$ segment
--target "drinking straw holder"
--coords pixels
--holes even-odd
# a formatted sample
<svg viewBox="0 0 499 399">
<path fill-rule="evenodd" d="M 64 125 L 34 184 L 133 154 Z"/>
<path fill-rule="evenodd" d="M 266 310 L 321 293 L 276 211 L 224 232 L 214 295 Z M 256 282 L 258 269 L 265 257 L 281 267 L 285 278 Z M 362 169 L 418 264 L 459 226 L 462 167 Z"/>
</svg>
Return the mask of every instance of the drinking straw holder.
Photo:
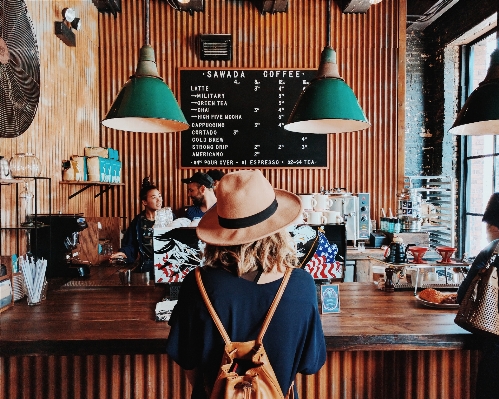
<svg viewBox="0 0 499 399">
<path fill-rule="evenodd" d="M 23 282 L 24 289 L 27 297 L 27 301 L 28 305 L 39 305 L 46 297 L 47 282 L 45 274 L 47 261 L 43 259 L 35 260 L 27 256 L 19 259 L 22 273 L 24 277 Z"/>
</svg>

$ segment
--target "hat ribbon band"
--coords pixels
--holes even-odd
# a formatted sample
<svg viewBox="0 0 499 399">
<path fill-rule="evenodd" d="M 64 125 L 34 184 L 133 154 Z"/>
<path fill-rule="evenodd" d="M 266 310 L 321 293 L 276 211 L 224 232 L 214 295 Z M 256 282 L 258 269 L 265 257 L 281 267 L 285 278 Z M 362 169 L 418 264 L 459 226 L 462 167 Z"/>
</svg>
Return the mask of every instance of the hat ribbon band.
<svg viewBox="0 0 499 399">
<path fill-rule="evenodd" d="M 230 219 L 218 216 L 219 223 L 221 227 L 229 229 L 236 229 L 248 227 L 253 226 L 266 220 L 270 217 L 276 212 L 278 205 L 277 201 L 275 198 L 270 206 L 258 213 L 247 217 Z"/>
</svg>

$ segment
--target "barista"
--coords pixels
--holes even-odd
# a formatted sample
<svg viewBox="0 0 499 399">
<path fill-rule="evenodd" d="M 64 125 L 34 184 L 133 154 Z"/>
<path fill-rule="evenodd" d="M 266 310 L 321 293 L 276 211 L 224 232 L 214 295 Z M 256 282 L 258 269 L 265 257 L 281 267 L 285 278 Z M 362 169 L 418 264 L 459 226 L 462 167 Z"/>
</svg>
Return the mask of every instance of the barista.
<svg viewBox="0 0 499 399">
<path fill-rule="evenodd" d="M 196 172 L 190 178 L 182 179 L 182 182 L 187 184 L 188 196 L 191 198 L 193 205 L 186 208 L 186 217 L 192 221 L 198 219 L 202 218 L 206 211 L 210 209 L 217 201 L 214 190 L 214 181 L 207 173 Z"/>
<path fill-rule="evenodd" d="M 142 272 L 153 272 L 153 261 L 154 257 L 153 244 L 153 228 L 155 221 L 155 214 L 157 210 L 161 209 L 163 201 L 161 194 L 155 185 L 150 181 L 149 176 L 143 179 L 140 195 L 140 200 L 145 209 L 133 219 L 122 240 L 122 246 L 119 251 L 111 255 L 111 259 L 115 259 L 122 258 L 126 259 L 126 263 L 134 263 L 140 254 L 139 260 Z"/>
</svg>

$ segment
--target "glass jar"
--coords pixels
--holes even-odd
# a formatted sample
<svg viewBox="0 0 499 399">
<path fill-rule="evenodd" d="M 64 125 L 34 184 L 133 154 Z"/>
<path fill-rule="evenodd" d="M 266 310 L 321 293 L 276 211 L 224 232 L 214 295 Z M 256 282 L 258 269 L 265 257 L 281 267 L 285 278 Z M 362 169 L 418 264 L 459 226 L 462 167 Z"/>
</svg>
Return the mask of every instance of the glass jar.
<svg viewBox="0 0 499 399">
<path fill-rule="evenodd" d="M 21 208 L 20 213 L 22 217 L 21 226 L 34 226 L 33 213 L 33 204 L 34 194 L 29 191 L 28 186 L 29 183 L 25 182 L 25 186 L 23 191 L 19 194 L 20 202 L 20 206 Z"/>
<path fill-rule="evenodd" d="M 11 159 L 9 165 L 12 176 L 16 178 L 33 177 L 38 177 L 41 172 L 41 162 L 34 154 L 30 153 L 17 153 Z"/>
<path fill-rule="evenodd" d="M 156 211 L 154 228 L 164 228 L 171 224 L 173 221 L 173 213 L 171 207 L 165 207 Z"/>
</svg>

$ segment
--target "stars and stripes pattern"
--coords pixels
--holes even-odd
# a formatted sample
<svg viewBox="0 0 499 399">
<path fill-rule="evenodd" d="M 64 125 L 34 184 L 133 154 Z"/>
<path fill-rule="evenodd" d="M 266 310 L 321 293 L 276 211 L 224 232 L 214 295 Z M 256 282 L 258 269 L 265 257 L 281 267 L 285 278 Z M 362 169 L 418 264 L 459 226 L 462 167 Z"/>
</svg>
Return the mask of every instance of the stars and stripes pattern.
<svg viewBox="0 0 499 399">
<path fill-rule="evenodd" d="M 330 244 L 327 239 L 327 238 L 322 232 L 318 231 L 319 237 L 318 245 L 316 251 L 310 261 L 306 264 L 304 269 L 310 273 L 314 279 L 328 279 L 333 278 L 337 279 L 342 278 L 343 272 L 342 263 L 335 260 L 336 255 L 338 251 L 338 248 L 336 244 Z"/>
</svg>

